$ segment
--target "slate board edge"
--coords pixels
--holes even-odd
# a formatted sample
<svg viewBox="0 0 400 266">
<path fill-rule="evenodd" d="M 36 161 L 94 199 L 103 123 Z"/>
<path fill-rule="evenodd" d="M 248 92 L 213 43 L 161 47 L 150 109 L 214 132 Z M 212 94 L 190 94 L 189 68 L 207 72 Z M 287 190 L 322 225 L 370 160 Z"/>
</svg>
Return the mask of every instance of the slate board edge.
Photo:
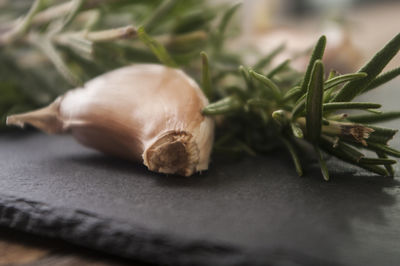
<svg viewBox="0 0 400 266">
<path fill-rule="evenodd" d="M 145 228 L 97 215 L 86 211 L 69 209 L 0 193 L 0 225 L 9 228 L 41 236 L 62 240 L 75 245 L 142 262 L 158 265 L 172 265 L 176 266 L 197 265 L 213 265 L 217 266 L 236 265 L 251 265 L 255 266 L 284 265 L 282 262 L 292 265 L 319 265 L 334 266 L 343 265 L 329 260 L 323 260 L 290 250 L 274 250 L 264 251 L 260 254 L 248 253 L 243 249 L 226 244 L 201 240 L 197 241 L 189 240 L 170 235 L 151 232 Z"/>
<path fill-rule="evenodd" d="M 68 209 L 9 195 L 0 194 L 0 225 L 30 233 L 63 240 L 76 245 L 91 248 L 111 254 L 148 263 L 167 265 L 260 265 L 257 261 L 253 260 L 254 256 L 247 254 L 238 248 L 232 246 L 204 241 L 191 241 L 170 235 L 154 233 L 142 227 L 103 217 L 85 211 Z"/>
</svg>

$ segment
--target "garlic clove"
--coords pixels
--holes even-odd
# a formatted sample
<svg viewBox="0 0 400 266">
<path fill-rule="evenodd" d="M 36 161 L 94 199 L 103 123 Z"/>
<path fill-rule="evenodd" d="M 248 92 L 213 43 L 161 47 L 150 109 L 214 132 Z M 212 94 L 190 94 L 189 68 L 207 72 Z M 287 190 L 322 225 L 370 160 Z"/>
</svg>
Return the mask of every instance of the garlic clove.
<svg viewBox="0 0 400 266">
<path fill-rule="evenodd" d="M 106 153 L 136 161 L 142 161 L 152 171 L 168 174 L 176 174 L 189 176 L 198 171 L 207 170 L 213 142 L 214 128 L 214 122 L 211 118 L 202 116 L 201 111 L 208 103 L 206 98 L 196 83 L 182 71 L 160 65 L 150 64 L 138 64 L 115 70 L 100 76 L 86 83 L 83 88 L 78 88 L 68 92 L 43 109 L 23 114 L 8 116 L 7 125 L 19 125 L 30 124 L 49 134 L 70 133 L 82 144 Z"/>
</svg>

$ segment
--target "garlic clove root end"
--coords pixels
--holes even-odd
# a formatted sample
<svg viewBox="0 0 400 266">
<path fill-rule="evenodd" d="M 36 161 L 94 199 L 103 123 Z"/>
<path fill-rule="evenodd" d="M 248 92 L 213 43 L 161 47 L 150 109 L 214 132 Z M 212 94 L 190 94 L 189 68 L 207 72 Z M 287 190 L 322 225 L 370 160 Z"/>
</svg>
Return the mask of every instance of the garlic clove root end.
<svg viewBox="0 0 400 266">
<path fill-rule="evenodd" d="M 196 172 L 196 167 L 199 161 L 199 150 L 195 142 L 193 137 L 190 133 L 183 131 L 172 131 L 164 134 L 156 139 L 143 153 L 143 162 L 151 171 L 169 174 L 176 174 L 184 176 L 189 176 Z"/>
</svg>

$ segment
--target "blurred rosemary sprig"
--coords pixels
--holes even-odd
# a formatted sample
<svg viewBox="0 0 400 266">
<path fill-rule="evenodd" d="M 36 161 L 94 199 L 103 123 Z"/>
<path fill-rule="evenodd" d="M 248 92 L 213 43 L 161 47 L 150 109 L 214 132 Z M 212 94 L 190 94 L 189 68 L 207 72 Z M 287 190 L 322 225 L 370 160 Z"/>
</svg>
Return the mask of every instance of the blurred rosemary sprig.
<svg viewBox="0 0 400 266">
<path fill-rule="evenodd" d="M 114 68 L 136 62 L 160 62 L 169 66 L 182 68 L 198 80 L 210 101 L 214 101 L 201 112 L 207 116 L 217 116 L 217 136 L 214 146 L 215 151 L 231 155 L 244 153 L 252 155 L 269 151 L 277 146 L 286 147 L 292 157 L 298 174 L 303 175 L 302 159 L 299 155 L 303 146 L 301 142 L 309 143 L 319 160 L 324 180 L 330 180 L 324 157 L 324 152 L 380 175 L 394 175 L 392 166 L 396 161 L 389 157 L 400 157 L 400 151 L 389 146 L 388 142 L 397 131 L 376 126 L 371 124 L 400 117 L 400 112 L 379 112 L 380 103 L 353 102 L 354 97 L 382 85 L 400 74 L 399 68 L 381 74 L 382 70 L 400 48 L 400 34 L 393 39 L 358 72 L 340 75 L 334 70 L 325 78 L 323 58 L 326 41 L 324 35 L 319 39 L 313 51 L 305 73 L 300 73 L 290 68 L 290 59 L 272 68 L 271 62 L 285 47 L 281 45 L 251 65 L 245 60 L 245 52 L 228 49 L 226 45 L 235 32 L 229 25 L 239 5 L 223 8 L 210 6 L 206 1 L 184 0 L 85 0 L 60 1 L 56 0 L 36 0 L 26 15 L 18 19 L 10 19 L 0 27 L 0 110 L 2 114 L 43 105 L 72 86 L 77 86 L 86 80 Z M 365 112 L 359 115 L 347 115 L 346 109 L 358 109 Z M 376 152 L 376 157 L 367 157 L 365 150 Z M 23 14 L 10 4 L 11 13 Z"/>
<path fill-rule="evenodd" d="M 3 121 L 7 114 L 26 110 L 45 105 L 68 89 L 81 85 L 86 81 L 109 70 L 133 63 L 156 63 L 159 56 L 170 57 L 169 65 L 178 66 L 194 74 L 199 73 L 197 63 L 200 53 L 209 43 L 211 25 L 216 17 L 216 7 L 212 7 L 204 1 L 187 0 L 66 0 L 30 0 L 4 1 L 0 14 L 0 114 Z M 153 37 L 155 49 L 148 49 L 146 46 Z M 0 129 L 4 129 L 4 123 L 0 123 Z M 152 38 L 146 38 L 147 34 Z"/>
</svg>

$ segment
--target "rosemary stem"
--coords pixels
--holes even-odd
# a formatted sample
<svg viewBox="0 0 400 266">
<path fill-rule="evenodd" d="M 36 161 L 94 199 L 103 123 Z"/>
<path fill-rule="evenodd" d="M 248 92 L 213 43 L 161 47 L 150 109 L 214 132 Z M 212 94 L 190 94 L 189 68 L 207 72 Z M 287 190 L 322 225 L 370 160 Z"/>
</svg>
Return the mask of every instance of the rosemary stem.
<svg viewBox="0 0 400 266">
<path fill-rule="evenodd" d="M 118 28 L 99 31 L 85 31 L 79 32 L 65 33 L 54 36 L 55 41 L 60 44 L 65 43 L 65 40 L 71 38 L 82 38 L 94 42 L 105 42 L 120 39 L 132 38 L 137 36 L 137 30 L 132 26 L 131 25 L 127 26 Z"/>
<path fill-rule="evenodd" d="M 39 26 L 49 22 L 53 20 L 64 16 L 70 12 L 74 5 L 73 1 L 68 1 L 68 2 L 57 4 L 49 7 L 37 13 L 33 18 L 31 22 L 31 25 L 35 26 Z M 87 0 L 84 4 L 84 9 L 92 8 L 97 6 L 108 2 L 114 1 L 116 0 Z M 10 25 L 14 25 L 18 23 L 20 20 L 20 18 L 10 22 Z"/>
<path fill-rule="evenodd" d="M 25 17 L 18 23 L 15 24 L 15 26 L 1 36 L 0 34 L 0 45 L 7 45 L 11 43 L 20 37 L 29 29 L 31 22 L 33 18 L 38 12 L 42 7 L 44 4 L 45 0 L 36 0 L 31 7 L 29 11 Z"/>
<path fill-rule="evenodd" d="M 72 1 L 68 1 L 68 2 L 52 6 L 40 12 L 34 17 L 32 21 L 32 25 L 36 25 L 35 26 L 44 24 L 54 19 L 61 17 L 65 15 L 70 11 L 73 6 L 74 3 Z"/>
</svg>

